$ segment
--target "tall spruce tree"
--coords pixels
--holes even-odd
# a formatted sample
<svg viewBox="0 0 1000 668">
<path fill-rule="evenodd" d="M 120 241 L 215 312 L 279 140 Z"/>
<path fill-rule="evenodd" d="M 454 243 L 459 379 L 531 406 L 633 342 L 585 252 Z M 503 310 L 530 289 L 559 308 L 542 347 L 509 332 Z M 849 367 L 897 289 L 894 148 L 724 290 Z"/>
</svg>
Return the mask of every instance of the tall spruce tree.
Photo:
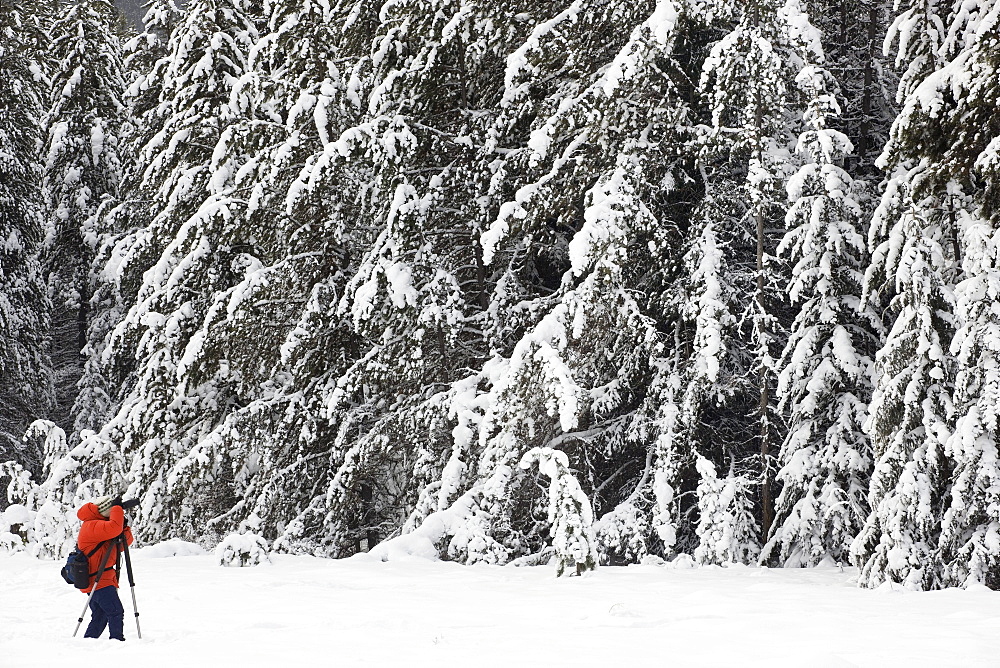
<svg viewBox="0 0 1000 668">
<path fill-rule="evenodd" d="M 56 380 L 56 404 L 54 420 L 66 433 L 72 433 L 75 420 L 72 415 L 83 370 L 91 292 L 90 267 L 97 244 L 102 235 L 101 220 L 96 214 L 103 199 L 117 197 L 121 174 L 119 154 L 119 130 L 123 109 L 123 80 L 120 41 L 114 31 L 118 16 L 113 4 L 104 0 L 90 0 L 66 5 L 52 28 L 53 54 L 57 62 L 52 80 L 51 107 L 44 122 L 47 134 L 43 184 L 46 201 L 47 226 L 45 264 L 53 307 L 51 326 L 51 352 Z"/>
<path fill-rule="evenodd" d="M 955 428 L 944 449 L 952 463 L 951 488 L 943 521 L 939 547 L 943 584 L 954 586 L 981 584 L 1000 590 L 1000 424 L 997 405 L 1000 400 L 1000 314 L 996 308 L 1000 293 L 1000 236 L 1000 199 L 997 188 L 1000 160 L 1000 4 L 993 2 L 962 3 L 953 14 L 944 50 L 952 59 L 915 91 L 901 116 L 924 128 L 923 137 L 934 137 L 937 141 L 908 144 L 933 162 L 925 187 L 946 191 L 960 208 L 956 215 L 962 228 L 961 255 L 965 278 L 956 288 L 957 309 L 961 324 L 950 349 L 956 357 Z"/>
<path fill-rule="evenodd" d="M 873 195 L 881 177 L 874 164 L 885 142 L 896 111 L 893 104 L 898 76 L 882 49 L 889 23 L 887 19 L 893 4 L 890 0 L 821 0 L 808 3 L 810 21 L 822 32 L 825 57 L 824 66 L 833 79 L 829 92 L 837 97 L 841 112 L 829 119 L 831 128 L 841 131 L 849 138 L 854 148 L 851 155 L 843 157 L 843 166 L 859 184 L 868 182 Z M 867 208 L 869 197 L 859 193 L 860 205 Z"/>
<path fill-rule="evenodd" d="M 441 395 L 451 382 L 467 374 L 484 354 L 471 322 L 481 307 L 476 297 L 484 291 L 474 244 L 477 188 L 485 179 L 477 148 L 484 141 L 485 105 L 495 93 L 498 57 L 510 19 L 496 20 L 499 31 L 488 30 L 482 18 L 496 10 L 445 1 L 435 3 L 403 2 L 384 7 L 366 56 L 359 60 L 347 95 L 354 95 L 366 112 L 358 125 L 336 138 L 340 160 L 317 165 L 324 170 L 337 167 L 344 159 L 355 174 L 367 177 L 359 198 L 364 224 L 351 226 L 352 268 L 337 309 L 356 333 L 357 357 L 328 393 L 326 419 L 337 428 L 331 460 L 336 469 L 327 492 L 329 529 L 346 538 L 394 530 L 393 517 L 410 513 L 420 490 L 432 482 L 442 466 L 447 409 Z"/>
<path fill-rule="evenodd" d="M 801 305 L 782 356 L 778 391 L 788 415 L 788 430 L 780 454 L 781 469 L 776 476 L 783 486 L 776 505 L 776 523 L 765 554 L 782 565 L 814 566 L 824 560 L 846 563 L 850 546 L 867 516 L 868 475 L 872 465 L 869 441 L 863 430 L 871 388 L 871 354 L 880 333 L 880 320 L 871 305 L 859 306 L 868 255 L 862 228 L 863 207 L 858 201 L 858 187 L 839 163 L 854 148 L 847 136 L 829 126 L 841 109 L 830 91 L 832 76 L 815 61 L 821 54 L 807 54 L 806 62 L 813 61 L 799 75 L 798 82 L 810 100 L 797 150 L 805 163 L 787 183 L 790 207 L 785 219 L 789 230 L 779 249 L 789 260 L 793 277 L 789 297 Z"/>
<path fill-rule="evenodd" d="M 344 372 L 354 345 L 347 319 L 338 316 L 337 301 L 347 280 L 350 228 L 364 217 L 355 200 L 363 182 L 340 164 L 319 169 L 327 142 L 356 124 L 360 109 L 346 97 L 347 83 L 362 44 L 356 33 L 369 23 L 368 6 L 351 1 L 337 4 L 284 2 L 270 4 L 266 33 L 251 49 L 246 71 L 234 86 L 227 113 L 232 117 L 215 150 L 210 187 L 229 212 L 226 237 L 240 253 L 243 275 L 228 288 L 216 290 L 189 347 L 189 361 L 178 377 L 185 384 L 220 388 L 235 399 L 218 411 L 216 420 L 185 445 L 191 449 L 172 469 L 175 495 L 187 498 L 207 479 L 230 494 L 235 503 L 192 508 L 192 513 L 214 531 L 231 530 L 251 521 L 281 549 L 340 554 L 354 552 L 355 546 L 340 547 L 323 525 L 328 516 L 311 505 L 329 482 L 331 439 L 336 432 L 325 418 L 326 392 Z"/>
<path fill-rule="evenodd" d="M 173 497 L 168 475 L 175 462 L 186 455 L 201 431 L 210 427 L 234 399 L 225 387 L 204 386 L 182 377 L 200 340 L 195 335 L 213 295 L 239 281 L 248 265 L 241 260 L 238 240 L 231 238 L 229 203 L 210 192 L 212 156 L 227 121 L 223 115 L 233 86 L 245 69 L 246 55 L 256 36 L 256 25 L 239 4 L 224 0 L 206 0 L 191 4 L 185 21 L 171 34 L 160 96 L 164 119 L 161 129 L 146 144 L 138 156 L 144 168 L 140 191 L 147 193 L 155 215 L 146 227 L 124 238 L 110 257 L 108 271 L 118 274 L 119 291 L 130 306 L 107 338 L 108 372 L 111 382 L 122 384 L 121 403 L 116 415 L 103 427 L 100 437 L 118 446 L 104 462 L 104 479 L 109 488 L 120 488 L 127 481 L 133 494 L 143 493 L 145 501 L 139 511 L 152 539 L 188 531 L 191 523 L 201 521 L 189 511 L 190 506 L 232 505 L 231 493 L 222 485 L 203 485 L 198 497 L 179 503 Z"/>
<path fill-rule="evenodd" d="M 702 422 L 726 436 L 709 440 L 700 449 L 714 464 L 736 476 L 749 475 L 759 481 L 760 529 L 767 535 L 773 522 L 772 462 L 784 428 L 776 411 L 774 391 L 777 359 L 783 346 L 784 321 L 775 260 L 778 221 L 784 218 L 785 204 L 780 187 L 791 173 L 792 124 L 801 113 L 802 103 L 793 83 L 804 63 L 799 48 L 821 53 L 819 33 L 808 21 L 797 2 L 782 3 L 766 1 L 699 7 L 699 14 L 708 26 L 727 31 L 713 46 L 702 67 L 700 89 L 706 100 L 711 121 L 703 141 L 702 164 L 708 177 L 699 217 L 712 228 L 710 245 L 723 250 L 725 261 L 712 263 L 729 273 L 710 285 L 733 285 L 726 318 L 729 337 L 705 339 L 717 350 L 726 352 L 728 387 L 709 383 L 698 400 Z M 719 529 L 724 534 L 745 533 L 745 529 Z M 756 444 L 756 454 L 744 447 L 748 440 Z M 748 493 L 753 487 L 738 483 L 740 493 Z M 708 251 L 696 248 L 693 253 L 705 258 Z M 739 518 L 741 514 L 722 514 L 720 518 Z M 713 332 L 725 331 L 713 321 Z"/>
<path fill-rule="evenodd" d="M 598 549 L 607 560 L 637 560 L 671 540 L 670 532 L 654 533 L 652 517 L 658 489 L 663 506 L 669 504 L 669 466 L 659 466 L 661 485 L 653 485 L 660 393 L 646 388 L 658 382 L 662 329 L 667 331 L 678 307 L 661 294 L 676 282 L 681 259 L 675 253 L 691 166 L 680 155 L 689 115 L 678 84 L 680 65 L 675 48 L 685 30 L 679 5 L 667 1 L 637 6 L 620 3 L 568 3 L 563 11 L 539 16 L 523 44 L 507 56 L 503 92 L 489 147 L 499 154 L 484 202 L 490 222 L 481 240 L 495 277 L 486 330 L 494 360 L 483 369 L 490 391 L 478 400 L 477 440 L 453 451 L 446 476 L 475 462 L 477 473 L 466 478 L 467 514 L 452 527 L 449 554 L 470 561 L 500 561 L 541 547 L 531 514 L 538 504 L 532 479 L 514 467 L 532 446 L 565 451 L 598 513 Z M 627 34 L 612 26 L 633 25 Z"/>
<path fill-rule="evenodd" d="M 121 98 L 125 108 L 119 119 L 118 149 L 121 165 L 118 198 L 104 201 L 95 215 L 96 231 L 90 243 L 93 256 L 89 273 L 91 294 L 84 366 L 75 408 L 74 442 L 83 429 L 99 430 L 114 413 L 122 395 L 117 389 L 132 370 L 119 368 L 117 373 L 109 372 L 104 359 L 108 335 L 136 299 L 135 276 L 149 261 L 137 261 L 131 278 L 122 278 L 119 271 L 122 261 L 128 257 L 137 234 L 148 226 L 155 213 L 150 192 L 143 188 L 145 164 L 136 158 L 144 147 L 161 130 L 167 105 L 161 101 L 163 74 L 169 62 L 166 58 L 170 35 L 184 16 L 173 0 L 152 0 L 147 6 L 142 32 L 126 40 L 122 46 L 122 76 L 126 85 Z"/>
<path fill-rule="evenodd" d="M 36 473 L 42 464 L 40 450 L 21 448 L 21 438 L 29 424 L 36 418 L 47 414 L 53 404 L 52 373 L 48 353 L 49 301 L 39 256 L 43 239 L 43 214 L 40 125 L 47 85 L 42 48 L 45 43 L 37 12 L 17 0 L 4 0 L 0 5 L 0 239 L 4 240 L 0 248 L 0 460 L 14 459 Z"/>
<path fill-rule="evenodd" d="M 924 129 L 912 115 L 903 114 L 894 122 L 890 139 L 877 164 L 890 174 L 868 236 L 873 258 L 866 276 L 866 299 L 890 298 L 895 319 L 876 359 L 876 379 L 866 430 L 872 440 L 876 462 L 868 497 L 872 511 L 851 549 L 853 562 L 861 568 L 860 584 L 871 588 L 891 580 L 919 590 L 941 585 L 941 567 L 936 555 L 945 498 L 948 492 L 950 466 L 943 447 L 952 430 L 955 361 L 948 348 L 956 327 L 955 286 L 960 279 L 956 206 L 946 187 L 933 187 L 933 164 L 921 155 Z M 923 82 L 934 75 L 943 58 L 944 21 L 934 1 L 903 4 L 889 34 L 899 45 L 897 63 L 903 70 L 897 99 L 910 106 L 920 96 Z"/>
</svg>

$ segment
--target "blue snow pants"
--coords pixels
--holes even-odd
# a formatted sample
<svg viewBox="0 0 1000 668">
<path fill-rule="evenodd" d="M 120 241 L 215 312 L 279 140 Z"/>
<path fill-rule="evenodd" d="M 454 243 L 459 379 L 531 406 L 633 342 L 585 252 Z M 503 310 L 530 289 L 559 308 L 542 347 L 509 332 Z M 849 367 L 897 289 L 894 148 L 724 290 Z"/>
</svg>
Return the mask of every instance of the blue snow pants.
<svg viewBox="0 0 1000 668">
<path fill-rule="evenodd" d="M 87 638 L 99 638 L 107 626 L 109 628 L 110 638 L 124 641 L 123 627 L 124 623 L 124 609 L 118 595 L 117 586 L 107 586 L 97 590 L 93 595 L 90 603 L 91 615 L 91 620 L 84 635 Z"/>
</svg>

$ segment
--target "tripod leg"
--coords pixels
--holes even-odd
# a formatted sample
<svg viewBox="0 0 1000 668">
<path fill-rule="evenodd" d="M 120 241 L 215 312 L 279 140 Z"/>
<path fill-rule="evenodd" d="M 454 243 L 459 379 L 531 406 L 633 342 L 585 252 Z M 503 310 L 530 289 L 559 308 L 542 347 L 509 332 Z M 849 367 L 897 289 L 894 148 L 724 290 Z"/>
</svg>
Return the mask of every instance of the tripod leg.
<svg viewBox="0 0 1000 668">
<path fill-rule="evenodd" d="M 86 614 L 87 609 L 88 609 L 94 593 L 95 589 L 90 592 L 87 598 L 85 605 L 78 619 L 78 622 L 74 631 L 73 636 L 75 638 Z"/>
<path fill-rule="evenodd" d="M 131 593 L 134 613 L 136 624 L 137 631 L 137 635 L 138 639 L 141 639 L 141 632 L 139 622 L 139 614 L 137 610 L 136 605 L 135 591 L 134 586 L 130 586 Z"/>
<path fill-rule="evenodd" d="M 139 622 L 139 614 L 137 608 L 135 593 L 135 585 L 133 571 L 127 542 L 122 536 L 121 543 L 125 557 L 126 569 L 129 581 L 137 632 L 138 639 L 141 639 L 141 632 Z"/>
</svg>

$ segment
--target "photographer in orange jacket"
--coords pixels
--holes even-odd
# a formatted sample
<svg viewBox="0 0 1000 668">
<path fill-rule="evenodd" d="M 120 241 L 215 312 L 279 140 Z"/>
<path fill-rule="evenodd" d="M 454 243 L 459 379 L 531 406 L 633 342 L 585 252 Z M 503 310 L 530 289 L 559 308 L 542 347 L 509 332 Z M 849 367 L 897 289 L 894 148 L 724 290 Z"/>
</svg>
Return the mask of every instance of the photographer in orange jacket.
<svg viewBox="0 0 1000 668">
<path fill-rule="evenodd" d="M 108 543 L 89 556 L 90 579 L 95 578 L 102 562 L 107 565 L 99 580 L 81 591 L 88 593 L 96 587 L 90 605 L 92 617 L 85 633 L 86 638 L 99 638 L 107 626 L 109 628 L 110 638 L 124 641 L 124 609 L 117 592 L 121 547 L 117 538 L 123 537 L 128 546 L 133 542 L 132 530 L 126 524 L 121 498 L 104 496 L 84 505 L 78 511 L 77 516 L 83 523 L 78 536 L 78 546 L 87 555 L 102 542 Z M 109 550 L 113 551 L 105 561 L 105 555 Z"/>
</svg>

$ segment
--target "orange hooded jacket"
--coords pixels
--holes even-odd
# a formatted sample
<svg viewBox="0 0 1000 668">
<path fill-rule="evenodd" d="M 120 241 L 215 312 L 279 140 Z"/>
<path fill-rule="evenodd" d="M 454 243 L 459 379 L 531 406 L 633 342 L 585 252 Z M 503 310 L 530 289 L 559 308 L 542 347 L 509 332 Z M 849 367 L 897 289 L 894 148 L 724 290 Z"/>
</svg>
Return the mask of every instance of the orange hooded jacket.
<svg viewBox="0 0 1000 668">
<path fill-rule="evenodd" d="M 131 529 L 125 525 L 123 509 L 119 506 L 112 507 L 107 518 L 101 515 L 94 503 L 87 503 L 78 510 L 77 516 L 83 523 L 78 536 L 78 546 L 84 553 L 88 553 L 100 543 L 114 538 L 124 533 L 128 545 L 132 545 L 133 539 Z M 109 586 L 118 587 L 117 574 L 114 567 L 119 551 L 117 544 L 111 544 L 99 550 L 89 557 L 90 572 L 96 574 L 107 550 L 111 550 L 105 570 L 97 584 L 97 590 Z M 93 586 L 80 590 L 88 594 Z"/>
</svg>

